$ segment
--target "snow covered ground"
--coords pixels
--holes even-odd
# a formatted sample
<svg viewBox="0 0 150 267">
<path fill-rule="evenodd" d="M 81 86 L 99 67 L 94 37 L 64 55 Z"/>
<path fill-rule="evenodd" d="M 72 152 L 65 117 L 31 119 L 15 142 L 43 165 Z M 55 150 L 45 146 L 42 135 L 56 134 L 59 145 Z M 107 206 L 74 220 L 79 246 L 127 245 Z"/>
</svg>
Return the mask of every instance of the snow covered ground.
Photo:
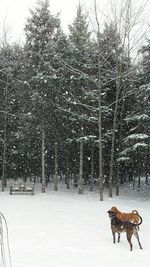
<svg viewBox="0 0 150 267">
<path fill-rule="evenodd" d="M 30 195 L 9 195 L 9 192 L 0 193 L 0 210 L 6 218 L 9 232 L 9 243 L 12 261 L 12 267 L 105 267 L 149 267 L 150 243 L 150 189 L 147 185 L 147 191 L 139 192 L 128 188 L 129 191 L 127 196 L 125 189 L 122 193 L 121 197 L 114 197 L 111 199 L 106 195 L 103 202 L 99 202 L 99 194 L 84 191 L 84 195 L 79 195 L 76 190 L 68 191 L 64 188 L 60 188 L 58 192 L 54 192 L 51 185 L 44 194 L 39 192 L 39 188 L 36 188 L 36 192 L 34 196 Z M 128 212 L 134 209 L 138 209 L 143 219 L 143 223 L 140 229 L 140 240 L 144 250 L 140 250 L 136 239 L 133 236 L 133 251 L 130 253 L 128 243 L 124 234 L 121 235 L 121 242 L 113 245 L 109 219 L 107 212 L 112 206 L 116 206 L 122 210 Z M 7 262 L 6 267 L 9 267 L 7 252 L 6 253 Z M 4 231 L 4 241 L 6 244 L 6 235 Z M 136 196 L 139 195 L 139 200 Z"/>
</svg>

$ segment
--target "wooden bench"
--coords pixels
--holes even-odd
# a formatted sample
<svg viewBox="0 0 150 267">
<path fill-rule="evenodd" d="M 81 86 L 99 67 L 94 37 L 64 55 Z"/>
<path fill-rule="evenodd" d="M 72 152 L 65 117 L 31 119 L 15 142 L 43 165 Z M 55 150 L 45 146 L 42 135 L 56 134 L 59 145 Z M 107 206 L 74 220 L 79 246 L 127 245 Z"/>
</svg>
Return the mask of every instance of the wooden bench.
<svg viewBox="0 0 150 267">
<path fill-rule="evenodd" d="M 19 183 L 20 184 L 14 183 L 16 184 L 11 184 L 10 187 L 10 195 L 15 194 L 30 194 L 34 195 L 34 184 L 32 183 L 33 184 Z"/>
</svg>

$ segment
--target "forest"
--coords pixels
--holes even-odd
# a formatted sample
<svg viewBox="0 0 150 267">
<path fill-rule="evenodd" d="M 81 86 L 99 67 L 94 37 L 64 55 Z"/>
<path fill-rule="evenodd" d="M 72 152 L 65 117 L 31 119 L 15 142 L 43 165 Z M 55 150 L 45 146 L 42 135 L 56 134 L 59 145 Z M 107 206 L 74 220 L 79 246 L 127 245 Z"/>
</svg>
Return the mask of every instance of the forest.
<svg viewBox="0 0 150 267">
<path fill-rule="evenodd" d="M 133 13 L 134 8 L 131 0 L 122 1 L 119 10 L 116 6 L 111 7 L 110 13 L 101 25 L 101 18 L 103 11 L 98 8 L 98 4 L 95 0 L 93 6 L 93 13 L 89 14 L 82 4 L 77 5 L 76 16 L 68 27 L 68 34 L 63 31 L 59 14 L 52 14 L 48 0 L 37 1 L 36 6 L 31 10 L 24 29 L 25 39 L 24 44 L 14 43 L 9 43 L 5 29 L 0 44 L 0 165 L 1 191 L 4 191 L 10 178 L 16 180 L 20 177 L 25 180 L 29 177 L 35 181 L 36 177 L 40 178 L 42 193 L 46 191 L 47 184 L 54 181 L 54 191 L 58 191 L 58 181 L 64 181 L 68 189 L 71 180 L 78 189 L 78 193 L 82 195 L 85 184 L 91 192 L 95 187 L 99 189 L 100 195 L 100 200 L 103 200 L 103 189 L 107 188 L 109 197 L 112 197 L 114 188 L 116 195 L 119 195 L 119 186 L 132 181 L 133 189 L 136 182 L 140 188 L 141 178 L 148 187 L 150 172 L 150 39 L 148 35 L 150 31 L 150 27 L 148 24 L 146 34 L 141 38 L 136 32 L 137 21 L 142 13 L 141 9 Z"/>
</svg>

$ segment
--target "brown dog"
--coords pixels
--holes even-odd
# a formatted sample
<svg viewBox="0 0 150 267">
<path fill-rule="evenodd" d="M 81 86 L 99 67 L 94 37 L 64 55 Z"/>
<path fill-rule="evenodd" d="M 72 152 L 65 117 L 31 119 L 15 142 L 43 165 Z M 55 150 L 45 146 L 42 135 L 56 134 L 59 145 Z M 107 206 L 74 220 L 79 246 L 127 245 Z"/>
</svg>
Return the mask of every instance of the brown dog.
<svg viewBox="0 0 150 267">
<path fill-rule="evenodd" d="M 138 224 L 140 221 L 140 219 L 139 214 L 137 210 L 133 210 L 131 213 L 125 213 L 120 211 L 115 207 L 113 207 L 109 210 L 111 211 L 117 216 L 115 217 L 122 221 L 128 221 L 134 224 Z"/>
<path fill-rule="evenodd" d="M 117 232 L 118 234 L 118 242 L 120 242 L 120 233 L 125 232 L 126 232 L 127 239 L 129 243 L 131 252 L 133 246 L 131 240 L 133 233 L 137 239 L 138 242 L 141 249 L 142 249 L 142 247 L 139 238 L 138 232 L 139 226 L 142 222 L 142 219 L 140 215 L 136 215 L 139 217 L 139 221 L 138 223 L 134 223 L 128 220 L 125 220 L 125 217 L 123 221 L 119 219 L 114 209 L 112 209 L 108 211 L 110 219 L 111 219 L 111 228 L 113 236 L 113 240 L 114 244 L 116 241 L 116 237 L 115 236 Z"/>
</svg>

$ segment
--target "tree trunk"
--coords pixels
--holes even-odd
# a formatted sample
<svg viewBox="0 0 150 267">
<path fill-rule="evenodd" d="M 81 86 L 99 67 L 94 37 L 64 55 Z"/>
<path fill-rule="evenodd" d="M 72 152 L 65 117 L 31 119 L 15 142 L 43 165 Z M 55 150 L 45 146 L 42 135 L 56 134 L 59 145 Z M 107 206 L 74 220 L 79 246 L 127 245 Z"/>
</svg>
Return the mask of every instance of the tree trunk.
<svg viewBox="0 0 150 267">
<path fill-rule="evenodd" d="M 137 187 L 138 185 L 138 191 L 140 191 L 141 183 L 141 172 L 142 166 L 139 166 L 138 175 L 138 182 Z"/>
<path fill-rule="evenodd" d="M 46 184 L 45 173 L 45 132 L 43 128 L 42 131 L 42 193 L 45 193 Z"/>
<path fill-rule="evenodd" d="M 6 167 L 6 141 L 7 143 L 6 136 L 7 122 L 7 116 L 5 113 L 4 128 L 4 141 L 3 145 L 4 143 L 3 148 L 3 156 L 2 171 L 2 191 L 3 193 L 5 186 L 6 188 L 6 175 L 5 171 Z"/>
<path fill-rule="evenodd" d="M 116 129 L 117 117 L 118 105 L 118 101 L 120 89 L 120 82 L 117 78 L 116 85 L 117 90 L 116 95 L 115 108 L 114 113 L 113 126 L 112 137 L 111 154 L 110 165 L 110 169 L 109 186 L 109 197 L 112 197 L 113 181 L 113 172 L 114 159 L 115 143 L 115 135 Z"/>
<path fill-rule="evenodd" d="M 123 117 L 124 105 L 124 101 L 122 101 L 121 111 L 120 118 L 119 127 L 120 125 L 119 134 L 119 138 L 118 145 L 119 143 L 118 148 L 118 152 L 119 154 L 122 148 L 122 123 Z M 116 182 L 116 196 L 119 196 L 119 190 L 120 180 L 120 176 L 119 163 L 117 163 L 117 167 Z M 122 94 L 123 95 L 123 99 L 124 97 L 125 87 Z"/>
<path fill-rule="evenodd" d="M 78 181 L 77 174 L 75 172 L 73 176 L 74 188 L 77 188 L 78 186 Z"/>
<path fill-rule="evenodd" d="M 102 121 L 101 106 L 101 86 L 99 86 L 99 119 L 98 123 L 99 131 L 99 185 L 100 197 L 100 201 L 103 201 L 103 171 L 102 156 Z"/>
<path fill-rule="evenodd" d="M 81 138 L 80 143 L 80 164 L 79 175 L 79 179 L 78 192 L 79 194 L 83 194 L 83 141 Z"/>
<path fill-rule="evenodd" d="M 97 27 L 97 33 L 98 51 L 98 95 L 99 93 L 98 100 L 98 108 L 99 106 L 98 120 L 99 138 L 99 185 L 100 197 L 100 201 L 103 201 L 103 168 L 102 151 L 102 110 L 101 95 L 102 91 L 101 82 L 101 67 L 100 56 L 101 52 L 100 35 L 100 26 L 98 18 L 97 7 L 97 1 L 95 0 L 94 3 L 95 12 L 95 16 Z"/>
<path fill-rule="evenodd" d="M 65 180 L 66 184 L 66 188 L 69 189 L 70 187 L 70 173 L 68 164 L 68 160 L 67 162 L 67 168 Z"/>
<path fill-rule="evenodd" d="M 6 154 L 7 138 L 7 87 L 6 85 L 5 92 L 5 106 L 4 121 L 4 134 L 3 149 L 3 156 L 2 171 L 2 191 L 3 193 L 5 186 L 6 188 Z"/>
<path fill-rule="evenodd" d="M 55 168 L 54 183 L 54 191 L 57 191 L 58 189 L 58 150 L 57 143 L 55 143 Z"/>
<path fill-rule="evenodd" d="M 93 191 L 94 179 L 94 148 L 92 145 L 91 158 L 91 171 L 90 184 L 90 191 Z"/>
<path fill-rule="evenodd" d="M 117 171 L 116 182 L 116 196 L 119 196 L 120 192 L 120 188 L 119 177 L 119 171 Z"/>
</svg>

